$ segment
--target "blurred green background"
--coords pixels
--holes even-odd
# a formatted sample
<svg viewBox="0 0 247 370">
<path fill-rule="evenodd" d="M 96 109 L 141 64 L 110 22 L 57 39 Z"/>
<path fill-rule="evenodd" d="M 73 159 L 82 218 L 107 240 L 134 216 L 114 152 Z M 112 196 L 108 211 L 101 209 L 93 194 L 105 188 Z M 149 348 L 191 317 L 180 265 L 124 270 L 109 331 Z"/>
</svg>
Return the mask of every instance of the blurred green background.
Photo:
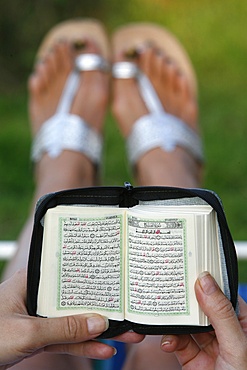
<svg viewBox="0 0 247 370">
<path fill-rule="evenodd" d="M 235 240 L 247 240 L 247 185 L 247 152 L 246 145 L 247 127 L 246 123 L 247 113 L 247 77 L 246 73 L 247 59 L 247 32 L 246 28 L 247 0 L 122 0 L 41 0 L 0 0 L 0 38 L 1 42 L 0 53 L 0 240 L 11 240 L 16 238 L 27 216 L 34 185 L 32 178 L 32 166 L 29 159 L 30 145 L 31 141 L 28 124 L 26 81 L 32 70 L 32 66 L 36 51 L 45 33 L 57 22 L 74 17 L 93 17 L 103 21 L 109 34 L 117 27 L 128 22 L 146 21 L 155 22 L 168 28 L 181 40 L 190 55 L 198 76 L 199 88 L 200 121 L 206 156 L 206 171 L 203 186 L 214 190 L 219 194 L 223 202 L 231 231 Z M 103 184 L 122 185 L 125 180 L 132 180 L 125 158 L 124 144 L 109 111 L 106 124 L 105 137 L 106 142 L 104 155 Z M 245 263 L 241 263 L 240 279 L 247 281 L 247 269 Z"/>
</svg>

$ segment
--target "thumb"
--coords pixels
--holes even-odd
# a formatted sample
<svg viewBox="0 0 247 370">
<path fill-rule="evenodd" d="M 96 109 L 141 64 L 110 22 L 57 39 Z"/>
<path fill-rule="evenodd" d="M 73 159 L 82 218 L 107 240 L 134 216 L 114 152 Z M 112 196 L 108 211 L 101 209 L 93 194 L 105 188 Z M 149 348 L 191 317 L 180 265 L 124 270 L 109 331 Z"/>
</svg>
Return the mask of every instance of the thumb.
<svg viewBox="0 0 247 370">
<path fill-rule="evenodd" d="M 223 345 L 224 349 L 226 350 L 231 348 L 231 350 L 236 348 L 238 342 L 245 341 L 245 337 L 242 329 L 233 308 L 231 303 L 226 297 L 220 289 L 218 285 L 211 275 L 207 272 L 203 272 L 199 277 L 195 285 L 195 290 L 197 299 L 199 304 L 201 308 L 208 317 L 214 329 L 220 346 Z"/>
<path fill-rule="evenodd" d="M 99 335 L 103 332 L 108 328 L 108 320 L 106 317 L 96 314 L 86 314 L 80 315 L 69 316 L 58 318 L 48 318 L 50 319 L 38 318 L 33 319 L 38 321 L 34 324 L 38 327 L 36 329 L 39 334 L 36 338 L 36 343 L 38 340 L 37 347 L 41 348 L 51 344 L 60 343 L 77 343 L 87 341 Z"/>
</svg>

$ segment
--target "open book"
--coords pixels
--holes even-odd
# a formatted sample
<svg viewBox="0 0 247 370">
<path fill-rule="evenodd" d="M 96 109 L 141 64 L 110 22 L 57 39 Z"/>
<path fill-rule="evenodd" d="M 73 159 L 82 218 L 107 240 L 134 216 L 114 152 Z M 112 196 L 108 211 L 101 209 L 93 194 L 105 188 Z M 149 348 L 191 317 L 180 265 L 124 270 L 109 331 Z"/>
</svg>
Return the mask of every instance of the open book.
<svg viewBox="0 0 247 370">
<path fill-rule="evenodd" d="M 129 208 L 121 208 L 113 206 L 105 206 L 61 205 L 48 209 L 44 218 L 44 230 L 37 304 L 37 315 L 52 317 L 89 312 L 96 312 L 104 315 L 113 320 L 126 320 L 137 323 L 151 325 L 209 325 L 208 319 L 199 308 L 194 291 L 194 285 L 199 273 L 206 270 L 214 276 L 219 285 L 223 290 L 222 267 L 222 255 L 219 244 L 219 233 L 216 213 L 210 205 L 161 205 L 151 201 L 149 205 L 139 205 Z"/>
</svg>

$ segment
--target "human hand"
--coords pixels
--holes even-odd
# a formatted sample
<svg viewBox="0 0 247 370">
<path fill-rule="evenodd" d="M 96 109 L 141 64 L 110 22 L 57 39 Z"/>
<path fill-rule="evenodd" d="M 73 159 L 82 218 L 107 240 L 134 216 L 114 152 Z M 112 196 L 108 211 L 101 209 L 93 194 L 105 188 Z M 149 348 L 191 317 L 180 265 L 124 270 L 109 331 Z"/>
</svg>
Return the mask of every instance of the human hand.
<svg viewBox="0 0 247 370">
<path fill-rule="evenodd" d="M 115 349 L 103 343 L 93 340 L 108 328 L 108 321 L 105 317 L 95 314 L 88 314 L 71 316 L 59 318 L 51 318 L 47 319 L 28 316 L 25 302 L 26 300 L 26 270 L 20 270 L 12 277 L 0 285 L 0 326 L 1 330 L 0 341 L 0 369 L 6 369 L 26 358 L 42 352 L 49 352 L 81 356 L 98 359 L 106 359 L 112 357 L 115 353 Z M 133 333 L 126 334 L 117 338 L 127 342 L 136 342 L 142 340 L 144 337 Z"/>
<path fill-rule="evenodd" d="M 247 370 L 247 305 L 240 296 L 239 303 L 240 312 L 239 317 L 237 317 L 230 302 L 225 296 L 209 273 L 203 273 L 196 282 L 195 287 L 196 296 L 201 308 L 208 317 L 215 330 L 215 332 L 192 335 L 183 335 L 179 336 L 167 335 L 162 338 L 161 347 L 164 352 L 174 352 L 183 370 Z"/>
</svg>

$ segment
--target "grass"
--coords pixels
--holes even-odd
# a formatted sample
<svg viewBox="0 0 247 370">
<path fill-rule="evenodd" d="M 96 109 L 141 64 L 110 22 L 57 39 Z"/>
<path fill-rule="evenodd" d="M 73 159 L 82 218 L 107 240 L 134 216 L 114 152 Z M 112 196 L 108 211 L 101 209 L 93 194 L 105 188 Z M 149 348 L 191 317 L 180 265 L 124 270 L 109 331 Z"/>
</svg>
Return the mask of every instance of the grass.
<svg viewBox="0 0 247 370">
<path fill-rule="evenodd" d="M 247 240 L 247 214 L 246 210 L 247 200 L 247 162 L 246 147 L 247 127 L 246 123 L 247 111 L 247 78 L 245 70 L 247 63 L 246 21 L 247 3 L 243 0 L 197 0 L 184 0 L 134 0 L 120 5 L 117 1 L 102 18 L 109 31 L 121 24 L 134 21 L 152 21 L 166 26 L 181 40 L 191 57 L 197 73 L 199 85 L 200 120 L 206 155 L 206 168 L 203 186 L 215 190 L 222 199 L 234 240 Z M 32 170 L 29 158 L 30 137 L 26 109 L 27 99 L 25 91 L 21 89 L 18 93 L 7 94 L 0 96 L 0 114 L 1 118 L 0 135 L 0 239 L 12 239 L 16 238 L 27 215 L 33 189 Z M 104 185 L 122 185 L 123 181 L 132 179 L 125 159 L 124 144 L 109 112 L 106 123 L 104 164 L 102 172 Z M 247 270 L 245 262 L 240 262 L 240 280 L 247 281 Z"/>
</svg>

